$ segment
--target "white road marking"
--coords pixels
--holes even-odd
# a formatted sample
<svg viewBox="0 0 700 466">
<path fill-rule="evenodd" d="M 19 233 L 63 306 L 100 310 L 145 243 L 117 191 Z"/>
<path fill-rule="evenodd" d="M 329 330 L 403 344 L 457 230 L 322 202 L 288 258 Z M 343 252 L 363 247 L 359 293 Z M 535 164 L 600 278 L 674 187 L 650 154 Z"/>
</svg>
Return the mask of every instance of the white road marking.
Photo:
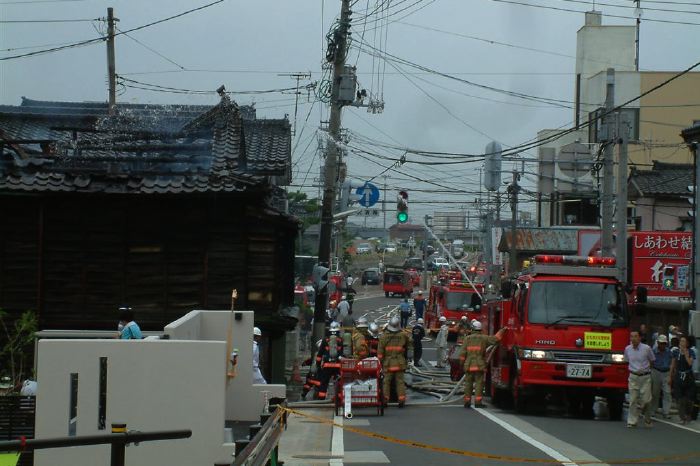
<svg viewBox="0 0 700 466">
<path fill-rule="evenodd" d="M 674 427 L 700 434 L 700 430 L 699 430 L 687 425 L 682 425 L 676 422 L 674 422 L 655 417 L 652 418 L 657 422 L 658 422 L 670 425 Z"/>
<path fill-rule="evenodd" d="M 476 412 L 484 416 L 493 422 L 497 424 L 517 437 L 533 446 L 566 466 L 579 466 L 575 462 L 558 451 L 533 438 L 524 432 L 512 426 L 508 423 L 489 412 L 485 410 L 477 408 L 474 408 Z"/>
<path fill-rule="evenodd" d="M 343 423 L 343 416 L 334 416 L 334 423 L 331 444 L 331 456 L 340 458 L 334 458 L 329 461 L 329 466 L 343 466 L 343 460 L 344 454 Z"/>
</svg>

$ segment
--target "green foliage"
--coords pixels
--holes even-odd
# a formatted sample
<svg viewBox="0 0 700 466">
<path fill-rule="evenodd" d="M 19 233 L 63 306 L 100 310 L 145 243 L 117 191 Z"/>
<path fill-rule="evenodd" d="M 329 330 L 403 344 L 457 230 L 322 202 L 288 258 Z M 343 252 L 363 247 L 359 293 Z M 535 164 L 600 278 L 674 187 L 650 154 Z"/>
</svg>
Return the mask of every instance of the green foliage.
<svg viewBox="0 0 700 466">
<path fill-rule="evenodd" d="M 298 191 L 288 193 L 289 210 L 291 214 L 298 216 L 302 221 L 302 230 L 304 231 L 311 225 L 320 223 L 320 204 L 317 198 L 309 199 L 306 193 Z"/>
<path fill-rule="evenodd" d="M 19 387 L 23 380 L 31 376 L 33 369 L 33 355 L 34 335 L 38 327 L 37 317 L 34 311 L 26 311 L 18 318 L 12 321 L 8 313 L 0 308 L 0 332 L 5 343 L 0 348 L 0 377 L 9 377 L 13 387 Z"/>
</svg>

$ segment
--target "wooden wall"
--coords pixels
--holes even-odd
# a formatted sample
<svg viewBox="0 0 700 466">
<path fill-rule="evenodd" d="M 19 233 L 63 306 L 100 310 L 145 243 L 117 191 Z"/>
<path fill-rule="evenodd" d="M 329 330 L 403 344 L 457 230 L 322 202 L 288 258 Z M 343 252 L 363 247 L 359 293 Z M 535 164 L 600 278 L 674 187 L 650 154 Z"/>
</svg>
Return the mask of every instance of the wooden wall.
<svg viewBox="0 0 700 466">
<path fill-rule="evenodd" d="M 49 197 L 31 196 L 0 196 L 0 307 L 14 313 L 29 309 L 39 309 L 40 328 L 79 329 L 116 329 L 116 309 L 123 304 L 131 305 L 142 328 L 154 330 L 194 309 L 229 309 L 231 288 L 240 291 L 237 306 L 272 316 L 282 307 L 293 304 L 293 275 L 295 224 L 284 217 L 264 213 L 261 198 L 228 195 L 195 197 L 187 195 L 172 196 L 98 196 L 80 194 Z"/>
</svg>

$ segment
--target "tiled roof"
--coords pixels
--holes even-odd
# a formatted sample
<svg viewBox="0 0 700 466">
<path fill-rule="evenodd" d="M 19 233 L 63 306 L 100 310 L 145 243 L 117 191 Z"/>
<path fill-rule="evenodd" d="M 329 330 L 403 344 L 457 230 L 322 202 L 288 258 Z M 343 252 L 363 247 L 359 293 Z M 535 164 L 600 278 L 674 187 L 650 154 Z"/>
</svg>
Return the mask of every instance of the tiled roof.
<svg viewBox="0 0 700 466">
<path fill-rule="evenodd" d="M 629 178 L 629 187 L 628 191 L 631 198 L 636 198 L 650 196 L 676 196 L 688 194 L 687 186 L 693 185 L 693 168 L 692 164 L 676 164 L 659 162 L 655 161 L 651 170 L 641 170 L 633 169 Z"/>
<path fill-rule="evenodd" d="M 187 106 L 120 106 L 118 116 L 106 116 L 106 105 L 99 103 L 71 103 L 38 102 L 25 99 L 20 107 L 0 106 L 0 143 L 6 142 L 0 155 L 0 190 L 23 191 L 66 191 L 120 193 L 238 192 L 253 189 L 259 190 L 268 188 L 264 175 L 286 176 L 291 154 L 280 149 L 285 126 L 289 143 L 289 123 L 285 120 L 262 120 L 244 125 L 250 130 L 245 136 L 239 107 L 226 97 L 216 107 Z M 215 114 L 207 130 L 189 134 L 188 125 L 208 113 Z M 249 160 L 246 153 L 248 139 L 254 142 Z"/>
</svg>

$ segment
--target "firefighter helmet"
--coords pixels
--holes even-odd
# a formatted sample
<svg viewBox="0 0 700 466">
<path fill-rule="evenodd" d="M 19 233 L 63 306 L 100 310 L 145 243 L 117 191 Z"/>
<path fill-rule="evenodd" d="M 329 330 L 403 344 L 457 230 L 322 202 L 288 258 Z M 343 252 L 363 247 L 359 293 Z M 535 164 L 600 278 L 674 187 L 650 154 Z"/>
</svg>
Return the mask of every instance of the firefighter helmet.
<svg viewBox="0 0 700 466">
<path fill-rule="evenodd" d="M 418 320 L 417 318 L 417 324 L 422 325 L 424 324 L 424 320 L 423 318 L 419 318 Z"/>
<path fill-rule="evenodd" d="M 340 331 L 340 324 L 337 322 L 335 321 L 330 324 L 330 332 L 332 333 L 336 333 Z"/>
<path fill-rule="evenodd" d="M 477 321 L 476 321 L 474 322 L 473 322 L 472 326 L 474 330 L 479 331 L 482 329 L 482 325 L 481 322 Z"/>
<path fill-rule="evenodd" d="M 257 327 L 254 327 L 253 331 L 253 335 L 256 336 L 262 336 L 261 330 Z"/>
<path fill-rule="evenodd" d="M 366 317 L 362 317 L 358 318 L 356 325 L 357 328 L 367 328 L 368 326 L 368 321 Z"/>
<path fill-rule="evenodd" d="M 369 326 L 368 331 L 371 336 L 375 338 L 378 337 L 379 333 L 379 326 L 374 322 L 372 322 Z"/>
<path fill-rule="evenodd" d="M 390 332 L 395 332 L 399 331 L 400 327 L 400 321 L 399 317 L 395 316 L 392 316 L 388 323 L 387 328 Z"/>
<path fill-rule="evenodd" d="M 441 316 L 439 319 L 440 322 L 446 322 L 446 320 L 447 320 L 445 316 Z"/>
</svg>

